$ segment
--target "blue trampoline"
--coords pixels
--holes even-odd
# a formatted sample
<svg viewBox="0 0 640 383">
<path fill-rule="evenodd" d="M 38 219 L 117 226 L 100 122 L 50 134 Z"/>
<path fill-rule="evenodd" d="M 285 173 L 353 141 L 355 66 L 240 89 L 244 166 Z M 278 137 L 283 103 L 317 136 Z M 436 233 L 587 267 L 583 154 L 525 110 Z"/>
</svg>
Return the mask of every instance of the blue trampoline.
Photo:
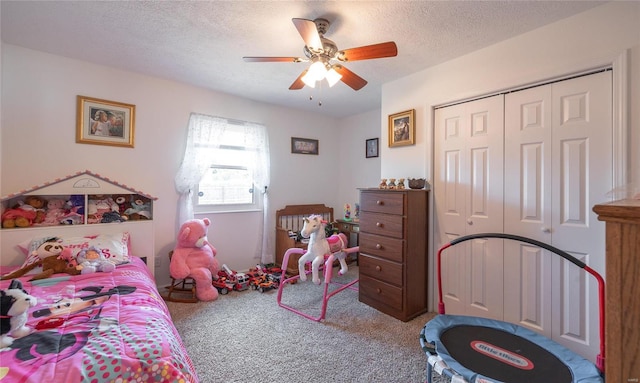
<svg viewBox="0 0 640 383">
<path fill-rule="evenodd" d="M 439 293 L 439 315 L 426 324 L 420 334 L 420 343 L 427 356 L 427 382 L 431 383 L 434 377 L 438 376 L 440 380 L 458 383 L 604 383 L 604 280 L 598 273 L 579 260 L 565 252 L 547 244 L 521 236 L 498 233 L 486 233 L 460 237 L 441 247 L 437 255 L 437 273 Z M 442 296 L 441 261 L 442 252 L 449 247 L 475 238 L 496 238 L 520 241 L 543 248 L 566 259 L 595 277 L 598 281 L 600 312 L 600 353 L 597 358 L 597 366 L 586 359 L 554 341 L 524 327 L 511 323 L 485 318 L 456 315 L 446 315 Z"/>
</svg>

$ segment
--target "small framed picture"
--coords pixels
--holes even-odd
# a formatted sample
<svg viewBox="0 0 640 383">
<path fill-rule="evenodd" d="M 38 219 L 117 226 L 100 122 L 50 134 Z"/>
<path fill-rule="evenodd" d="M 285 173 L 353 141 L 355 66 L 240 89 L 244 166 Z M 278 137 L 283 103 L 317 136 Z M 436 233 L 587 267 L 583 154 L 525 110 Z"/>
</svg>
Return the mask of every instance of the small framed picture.
<svg viewBox="0 0 640 383">
<path fill-rule="evenodd" d="M 102 145 L 117 146 L 134 148 L 135 105 L 81 96 L 77 96 L 77 115 L 76 142 L 80 143 Z"/>
<path fill-rule="evenodd" d="M 315 139 L 308 139 L 304 138 L 292 137 L 291 140 L 291 153 L 300 154 L 306 154 L 319 155 L 319 141 Z"/>
<path fill-rule="evenodd" d="M 389 141 L 388 146 L 390 147 L 411 145 L 415 144 L 415 109 L 410 110 L 390 115 L 389 116 L 388 129 Z"/>
<path fill-rule="evenodd" d="M 377 138 L 373 138 L 371 139 L 367 139 L 365 148 L 366 158 L 369 158 L 378 157 L 378 149 L 379 139 Z"/>
</svg>

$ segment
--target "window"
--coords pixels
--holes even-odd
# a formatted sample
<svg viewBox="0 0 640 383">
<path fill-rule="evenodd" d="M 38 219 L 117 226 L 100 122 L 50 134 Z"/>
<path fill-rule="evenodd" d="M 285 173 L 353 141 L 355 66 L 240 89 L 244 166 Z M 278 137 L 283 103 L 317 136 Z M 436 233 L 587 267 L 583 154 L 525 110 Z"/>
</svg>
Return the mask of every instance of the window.
<svg viewBox="0 0 640 383">
<path fill-rule="evenodd" d="M 261 202 L 260 193 L 254 193 L 255 188 L 252 168 L 256 167 L 258 148 L 253 140 L 246 137 L 252 130 L 247 131 L 245 126 L 228 122 L 218 127 L 217 140 L 210 142 L 211 135 L 207 135 L 207 142 L 195 142 L 196 146 L 201 148 L 200 153 L 210 162 L 193 193 L 195 212 L 229 211 L 234 210 L 255 210 L 261 208 Z"/>
<path fill-rule="evenodd" d="M 230 120 L 222 118 L 193 113 L 190 115 L 183 161 L 175 177 L 176 190 L 179 194 L 178 207 L 180 224 L 194 217 L 194 212 L 198 212 L 262 210 L 259 244 L 256 249 L 256 257 L 264 263 L 273 262 L 273 255 L 270 251 L 269 243 L 271 235 L 275 230 L 268 215 L 268 195 L 267 190 L 270 180 L 269 142 L 266 127 L 260 124 Z"/>
<path fill-rule="evenodd" d="M 254 197 L 254 186 L 247 162 L 251 157 L 246 147 L 221 145 L 217 148 L 211 149 L 217 153 L 216 159 L 206 171 L 203 177 L 200 181 L 194 194 L 196 211 L 209 210 L 249 209 L 258 208 L 257 204 L 259 199 Z"/>
</svg>

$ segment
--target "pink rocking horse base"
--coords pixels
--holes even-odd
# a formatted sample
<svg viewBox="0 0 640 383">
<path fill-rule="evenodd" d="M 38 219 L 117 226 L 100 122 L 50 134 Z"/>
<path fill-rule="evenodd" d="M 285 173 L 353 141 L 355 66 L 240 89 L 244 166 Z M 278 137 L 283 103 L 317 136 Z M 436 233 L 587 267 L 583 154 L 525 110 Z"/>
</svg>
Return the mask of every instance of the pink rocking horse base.
<svg viewBox="0 0 640 383">
<path fill-rule="evenodd" d="M 319 316 L 315 317 L 290 306 L 285 304 L 281 300 L 283 291 L 285 285 L 299 279 L 301 275 L 296 275 L 282 280 L 278 288 L 277 301 L 279 306 L 309 319 L 319 322 L 325 318 L 329 299 L 338 293 L 348 289 L 358 291 L 358 287 L 352 287 L 360 280 L 357 278 L 345 284 L 340 284 L 341 286 L 335 290 L 329 292 L 329 285 L 337 282 L 331 282 L 333 271 L 333 262 L 337 259 L 334 254 L 331 254 L 325 258 L 323 269 L 324 279 L 323 294 L 321 312 Z M 287 265 L 290 254 L 304 254 L 306 250 L 298 248 L 290 248 L 285 253 L 283 260 L 283 265 Z M 346 254 L 356 253 L 359 252 L 359 246 L 354 247 L 340 250 Z M 305 268 L 305 274 L 309 274 L 312 271 Z"/>
</svg>

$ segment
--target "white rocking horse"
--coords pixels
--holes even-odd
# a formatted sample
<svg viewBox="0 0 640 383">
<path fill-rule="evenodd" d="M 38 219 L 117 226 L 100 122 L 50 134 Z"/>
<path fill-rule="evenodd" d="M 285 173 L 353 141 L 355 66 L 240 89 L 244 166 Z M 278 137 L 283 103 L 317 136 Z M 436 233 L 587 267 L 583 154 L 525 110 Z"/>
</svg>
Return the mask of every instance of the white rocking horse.
<svg viewBox="0 0 640 383">
<path fill-rule="evenodd" d="M 333 254 L 339 260 L 341 267 L 339 274 L 343 275 L 349 270 L 346 261 L 346 253 L 341 250 L 345 249 L 348 243 L 346 236 L 342 233 L 333 235 L 327 239 L 325 232 L 326 221 L 324 221 L 320 215 L 313 215 L 303 218 L 304 224 L 301 233 L 302 237 L 309 238 L 307 251 L 299 260 L 299 276 L 301 281 L 306 281 L 305 263 L 312 262 L 312 281 L 316 284 L 320 284 L 319 272 L 319 268 L 325 261 L 325 257 Z"/>
</svg>

